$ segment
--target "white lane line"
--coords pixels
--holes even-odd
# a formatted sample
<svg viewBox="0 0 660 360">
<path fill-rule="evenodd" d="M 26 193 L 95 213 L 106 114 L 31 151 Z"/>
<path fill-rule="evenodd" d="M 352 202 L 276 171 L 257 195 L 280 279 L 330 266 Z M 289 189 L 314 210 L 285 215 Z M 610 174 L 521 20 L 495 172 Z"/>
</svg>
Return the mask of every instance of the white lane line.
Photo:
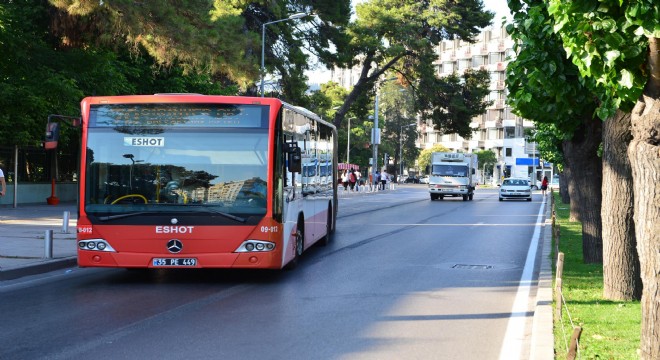
<svg viewBox="0 0 660 360">
<path fill-rule="evenodd" d="M 529 294 L 531 289 L 533 277 L 533 272 L 540 235 L 541 226 L 537 226 L 534 231 L 531 243 L 529 247 L 525 264 L 518 289 L 511 312 L 499 357 L 500 360 L 513 360 L 520 359 L 525 339 L 525 325 L 528 317 L 520 315 L 531 311 L 529 307 Z M 544 213 L 545 203 L 544 201 L 539 210 L 537 217 L 537 223 L 540 224 Z"/>
<path fill-rule="evenodd" d="M 380 227 L 385 226 L 421 226 L 537 226 L 544 225 L 544 223 L 538 223 L 540 222 L 532 223 L 522 223 L 500 224 L 488 224 L 480 222 L 481 223 L 448 223 L 430 224 L 408 223 L 395 223 L 397 224 L 389 223 L 376 224 L 372 223 L 360 225 L 363 226 L 376 226 Z"/>
</svg>

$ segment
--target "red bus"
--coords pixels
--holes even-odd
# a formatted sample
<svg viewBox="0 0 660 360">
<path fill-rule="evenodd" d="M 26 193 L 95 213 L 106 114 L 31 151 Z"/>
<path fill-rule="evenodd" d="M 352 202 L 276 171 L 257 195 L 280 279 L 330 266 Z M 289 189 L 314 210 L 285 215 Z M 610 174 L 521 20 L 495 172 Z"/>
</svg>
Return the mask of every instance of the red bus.
<svg viewBox="0 0 660 360">
<path fill-rule="evenodd" d="M 187 94 L 158 94 L 153 95 L 89 97 L 82 100 L 82 139 L 79 218 L 77 228 L 78 262 L 80 267 L 167 268 L 263 268 L 276 269 L 295 266 L 303 252 L 315 243 L 328 244 L 334 231 L 337 211 L 337 132 L 334 126 L 307 110 L 287 104 L 277 99 Z"/>
</svg>

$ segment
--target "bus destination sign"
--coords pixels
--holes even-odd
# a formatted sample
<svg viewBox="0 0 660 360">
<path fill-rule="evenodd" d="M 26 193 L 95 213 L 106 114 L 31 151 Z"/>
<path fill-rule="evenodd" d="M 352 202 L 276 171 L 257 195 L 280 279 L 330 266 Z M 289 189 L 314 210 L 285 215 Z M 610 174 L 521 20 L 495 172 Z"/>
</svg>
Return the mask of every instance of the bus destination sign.
<svg viewBox="0 0 660 360">
<path fill-rule="evenodd" d="M 223 127 L 232 128 L 267 128 L 268 107 L 260 105 L 216 104 L 105 104 L 103 105 L 92 105 L 89 119 L 91 127 L 161 127 L 212 128 Z"/>
</svg>

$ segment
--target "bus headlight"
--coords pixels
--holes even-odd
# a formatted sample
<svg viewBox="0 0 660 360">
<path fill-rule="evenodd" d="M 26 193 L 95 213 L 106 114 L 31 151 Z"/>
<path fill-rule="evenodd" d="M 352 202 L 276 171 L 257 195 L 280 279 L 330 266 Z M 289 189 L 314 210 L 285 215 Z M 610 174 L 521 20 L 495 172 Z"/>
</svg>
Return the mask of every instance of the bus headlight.
<svg viewBox="0 0 660 360">
<path fill-rule="evenodd" d="M 105 239 L 88 239 L 86 240 L 82 240 L 78 241 L 78 246 L 80 250 L 94 251 L 111 252 L 116 252 Z"/>
<path fill-rule="evenodd" d="M 276 248 L 274 243 L 260 240 L 246 240 L 234 251 L 239 253 L 246 252 L 265 252 L 272 251 Z"/>
</svg>

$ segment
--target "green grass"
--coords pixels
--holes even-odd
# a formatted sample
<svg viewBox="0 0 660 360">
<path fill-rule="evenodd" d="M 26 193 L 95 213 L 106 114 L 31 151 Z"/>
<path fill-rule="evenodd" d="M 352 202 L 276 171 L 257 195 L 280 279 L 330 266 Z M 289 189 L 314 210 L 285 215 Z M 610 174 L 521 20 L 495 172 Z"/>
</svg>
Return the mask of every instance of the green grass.
<svg viewBox="0 0 660 360">
<path fill-rule="evenodd" d="M 562 280 L 564 297 L 567 305 L 562 310 L 562 322 L 555 320 L 554 332 L 556 359 L 565 359 L 573 330 L 571 318 L 574 325 L 583 327 L 579 348 L 579 359 L 639 359 L 637 352 L 640 342 L 641 308 L 639 301 L 629 302 L 603 300 L 603 281 L 602 264 L 583 264 L 582 257 L 581 223 L 569 222 L 569 204 L 562 204 L 559 196 L 555 193 L 556 222 L 560 225 L 560 251 L 564 253 L 564 264 Z"/>
</svg>

